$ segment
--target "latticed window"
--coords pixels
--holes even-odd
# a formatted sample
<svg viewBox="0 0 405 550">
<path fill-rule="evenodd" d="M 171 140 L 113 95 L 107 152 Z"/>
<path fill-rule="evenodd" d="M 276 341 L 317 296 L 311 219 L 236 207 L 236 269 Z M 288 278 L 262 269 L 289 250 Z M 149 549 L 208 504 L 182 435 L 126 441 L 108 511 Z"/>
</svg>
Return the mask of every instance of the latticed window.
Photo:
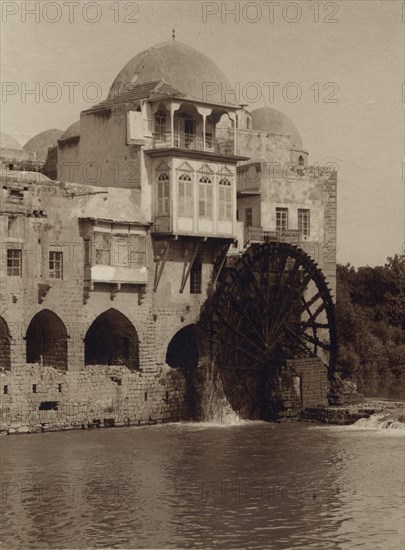
<svg viewBox="0 0 405 550">
<path fill-rule="evenodd" d="M 212 204 L 213 200 L 212 189 L 212 182 L 210 178 L 206 176 L 202 176 L 199 181 L 199 216 L 201 217 L 212 218 Z"/>
<path fill-rule="evenodd" d="M 9 276 L 22 277 L 22 249 L 8 248 L 7 251 L 7 275 Z"/>
<path fill-rule="evenodd" d="M 200 294 L 202 287 L 202 264 L 200 259 L 196 259 L 193 263 L 192 267 L 190 271 L 190 294 Z"/>
<path fill-rule="evenodd" d="M 49 278 L 54 279 L 63 279 L 63 253 L 60 251 L 49 251 Z"/>
<path fill-rule="evenodd" d="M 158 138 L 162 138 L 166 130 L 166 126 L 167 116 L 166 112 L 162 110 L 160 110 L 155 113 L 154 122 L 154 132 Z"/>
<path fill-rule="evenodd" d="M 104 265 L 109 265 L 119 267 L 138 267 L 146 265 L 146 236 L 137 234 L 127 234 L 95 232 L 94 236 L 95 250 L 95 264 Z"/>
<path fill-rule="evenodd" d="M 276 208 L 276 227 L 277 231 L 282 231 L 288 229 L 288 209 L 286 208 Z"/>
<path fill-rule="evenodd" d="M 192 180 L 189 174 L 181 174 L 178 179 L 178 215 L 183 216 L 193 217 L 193 189 Z"/>
<path fill-rule="evenodd" d="M 232 220 L 232 188 L 231 183 L 227 178 L 222 178 L 219 182 L 219 192 L 218 201 L 219 215 L 219 219 L 226 220 Z"/>
<path fill-rule="evenodd" d="M 310 234 L 310 210 L 308 209 L 298 209 L 298 228 L 302 235 L 305 236 L 309 236 Z"/>
<path fill-rule="evenodd" d="M 159 175 L 157 183 L 157 215 L 168 215 L 170 212 L 170 179 L 168 173 L 163 173 Z"/>
<path fill-rule="evenodd" d="M 142 235 L 133 235 L 131 234 L 129 238 L 129 266 L 131 267 L 146 266 L 146 237 Z"/>
<path fill-rule="evenodd" d="M 94 235 L 95 262 L 95 264 L 102 265 L 111 265 L 111 234 L 103 232 L 95 232 Z"/>
</svg>

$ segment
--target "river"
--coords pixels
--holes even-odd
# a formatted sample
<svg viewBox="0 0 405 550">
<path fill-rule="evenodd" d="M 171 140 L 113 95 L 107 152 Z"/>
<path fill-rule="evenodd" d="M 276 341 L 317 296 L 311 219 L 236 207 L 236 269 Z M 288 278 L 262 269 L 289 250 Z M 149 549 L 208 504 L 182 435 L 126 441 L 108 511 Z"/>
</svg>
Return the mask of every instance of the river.
<svg viewBox="0 0 405 550">
<path fill-rule="evenodd" d="M 178 424 L 131 428 L 76 431 L 5 437 L 1 439 L 2 504 L 0 536 L 1 548 L 112 548 L 291 549 L 404 550 L 404 433 L 399 429 L 376 430 L 372 422 L 353 427 L 321 426 L 305 423 L 272 424 L 261 422 L 249 422 L 230 425 Z"/>
</svg>

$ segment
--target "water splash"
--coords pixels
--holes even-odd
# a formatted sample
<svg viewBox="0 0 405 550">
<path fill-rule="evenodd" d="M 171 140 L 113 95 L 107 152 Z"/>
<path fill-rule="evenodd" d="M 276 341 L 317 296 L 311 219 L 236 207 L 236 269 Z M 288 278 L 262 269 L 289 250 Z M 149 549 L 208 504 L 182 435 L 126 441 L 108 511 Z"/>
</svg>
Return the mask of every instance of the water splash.
<svg viewBox="0 0 405 550">
<path fill-rule="evenodd" d="M 220 372 L 215 364 L 212 362 L 205 366 L 205 375 L 202 381 L 201 394 L 200 398 L 201 402 L 201 422 L 213 426 L 225 425 L 229 426 L 234 425 L 241 425 L 244 421 L 240 417 L 237 412 L 233 410 L 228 400 L 225 395 Z"/>
<path fill-rule="evenodd" d="M 360 430 L 370 430 L 377 431 L 381 433 L 388 433 L 392 435 L 398 435 L 403 436 L 405 433 L 405 423 L 397 417 L 389 413 L 379 413 L 371 415 L 369 418 L 364 418 L 360 419 L 350 426 L 348 426 L 349 429 Z"/>
</svg>

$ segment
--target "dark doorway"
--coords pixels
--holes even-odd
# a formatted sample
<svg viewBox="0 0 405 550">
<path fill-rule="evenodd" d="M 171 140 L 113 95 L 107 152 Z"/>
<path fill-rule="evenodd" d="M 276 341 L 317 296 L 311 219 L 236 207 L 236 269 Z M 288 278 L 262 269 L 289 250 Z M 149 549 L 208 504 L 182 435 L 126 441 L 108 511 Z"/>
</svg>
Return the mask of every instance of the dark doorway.
<svg viewBox="0 0 405 550">
<path fill-rule="evenodd" d="M 10 365 L 11 361 L 10 354 L 10 335 L 8 327 L 6 321 L 0 316 L 0 370 L 6 371 L 10 370 Z"/>
<path fill-rule="evenodd" d="M 46 309 L 36 314 L 31 321 L 28 327 L 26 335 L 26 359 L 27 363 L 38 363 L 41 365 L 53 367 L 62 370 L 66 370 L 67 366 L 67 333 L 65 325 L 59 317 L 51 311 Z"/>
<path fill-rule="evenodd" d="M 173 368 L 182 369 L 188 371 L 193 369 L 198 366 L 199 357 L 198 344 L 195 325 L 188 325 L 176 333 L 168 345 L 166 357 L 166 363 Z"/>
<path fill-rule="evenodd" d="M 85 339 L 85 364 L 88 365 L 96 364 L 101 365 L 124 365 L 133 370 L 139 369 L 139 339 L 135 328 L 126 316 L 114 309 L 110 309 L 97 317 L 88 330 Z"/>
</svg>

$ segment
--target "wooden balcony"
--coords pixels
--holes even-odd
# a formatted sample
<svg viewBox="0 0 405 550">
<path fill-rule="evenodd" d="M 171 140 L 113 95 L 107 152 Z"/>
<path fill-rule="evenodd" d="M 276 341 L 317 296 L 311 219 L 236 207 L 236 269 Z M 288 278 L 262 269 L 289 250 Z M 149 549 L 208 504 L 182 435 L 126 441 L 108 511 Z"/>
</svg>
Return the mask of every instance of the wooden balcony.
<svg viewBox="0 0 405 550">
<path fill-rule="evenodd" d="M 253 227 L 245 227 L 244 234 L 244 245 L 245 247 L 254 242 L 264 242 L 268 241 L 279 242 L 286 242 L 292 244 L 299 244 L 303 240 L 303 236 L 301 231 L 297 230 L 287 229 L 279 231 L 266 231 L 259 227 Z"/>
<path fill-rule="evenodd" d="M 234 144 L 233 140 L 212 138 L 212 136 L 206 135 L 204 144 L 203 135 L 192 134 L 181 132 L 173 132 L 173 140 L 170 132 L 163 132 L 161 133 L 154 133 L 148 144 L 150 148 L 154 149 L 165 148 L 171 148 L 171 147 L 184 150 L 204 151 L 228 155 L 234 155 Z"/>
</svg>

